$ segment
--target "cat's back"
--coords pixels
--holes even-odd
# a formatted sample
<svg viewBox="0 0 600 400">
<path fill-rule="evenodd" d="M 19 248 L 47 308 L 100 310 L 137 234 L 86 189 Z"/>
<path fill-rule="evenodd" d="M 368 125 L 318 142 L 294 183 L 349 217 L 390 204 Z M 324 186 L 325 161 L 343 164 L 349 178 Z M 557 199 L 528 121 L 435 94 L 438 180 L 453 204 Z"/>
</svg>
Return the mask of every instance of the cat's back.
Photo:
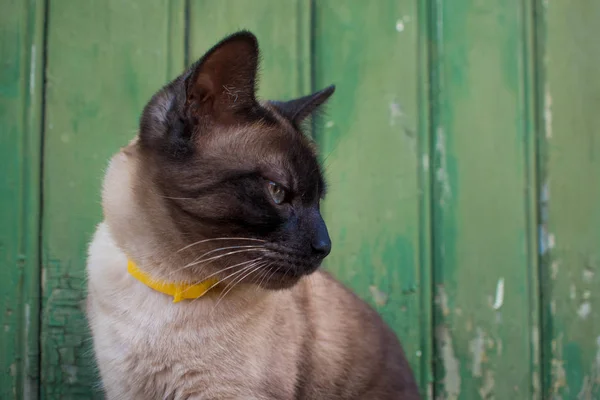
<svg viewBox="0 0 600 400">
<path fill-rule="evenodd" d="M 309 338 L 304 348 L 305 362 L 303 380 L 306 386 L 300 389 L 300 398 L 358 399 L 358 398 L 415 400 L 420 398 L 412 373 L 401 346 L 395 334 L 384 322 L 376 311 L 328 273 L 324 271 L 320 271 L 302 280 L 295 291 L 295 296 L 305 318 L 306 324 L 305 338 Z"/>
</svg>

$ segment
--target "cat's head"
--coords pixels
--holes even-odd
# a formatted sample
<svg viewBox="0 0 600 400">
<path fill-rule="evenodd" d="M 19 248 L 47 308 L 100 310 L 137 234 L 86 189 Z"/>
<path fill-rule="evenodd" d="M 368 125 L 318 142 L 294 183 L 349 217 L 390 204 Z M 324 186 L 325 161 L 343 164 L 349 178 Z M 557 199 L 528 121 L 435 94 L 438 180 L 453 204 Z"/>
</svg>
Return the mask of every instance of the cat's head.
<svg viewBox="0 0 600 400">
<path fill-rule="evenodd" d="M 136 241 L 118 234 L 122 246 L 135 257 L 163 261 L 162 265 L 172 271 L 156 271 L 163 277 L 183 271 L 185 279 L 199 279 L 213 274 L 226 282 L 255 282 L 267 288 L 286 287 L 315 270 L 331 250 L 331 242 L 320 211 L 320 203 L 325 193 L 325 184 L 314 144 L 301 131 L 302 122 L 332 95 L 333 86 L 308 96 L 284 102 L 260 102 L 255 98 L 259 53 L 257 40 L 251 33 L 243 31 L 227 37 L 211 49 L 187 71 L 154 95 L 145 108 L 141 120 L 138 140 L 122 153 L 136 169 L 127 185 L 133 189 L 127 208 L 110 200 L 119 198 L 114 192 L 124 189 L 116 184 L 111 186 L 110 169 L 105 186 L 105 211 L 109 225 L 122 225 L 121 231 L 130 229 L 129 236 L 148 236 Z"/>
</svg>

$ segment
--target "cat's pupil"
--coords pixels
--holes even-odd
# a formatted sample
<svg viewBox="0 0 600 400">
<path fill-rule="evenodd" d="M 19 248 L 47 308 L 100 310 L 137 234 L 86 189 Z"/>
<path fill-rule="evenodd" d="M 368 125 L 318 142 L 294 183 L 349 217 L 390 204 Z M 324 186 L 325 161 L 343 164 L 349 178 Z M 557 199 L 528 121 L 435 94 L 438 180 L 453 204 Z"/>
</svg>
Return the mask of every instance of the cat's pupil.
<svg viewBox="0 0 600 400">
<path fill-rule="evenodd" d="M 279 185 L 273 182 L 269 182 L 268 186 L 269 190 L 274 202 L 277 204 L 282 204 L 285 199 L 286 193 L 284 189 Z"/>
</svg>

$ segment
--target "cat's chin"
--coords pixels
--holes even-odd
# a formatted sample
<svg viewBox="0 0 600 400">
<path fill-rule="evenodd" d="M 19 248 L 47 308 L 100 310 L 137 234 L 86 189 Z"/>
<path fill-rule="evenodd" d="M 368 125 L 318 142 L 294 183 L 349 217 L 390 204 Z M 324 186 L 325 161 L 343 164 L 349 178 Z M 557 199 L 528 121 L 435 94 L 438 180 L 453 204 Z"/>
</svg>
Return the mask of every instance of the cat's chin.
<svg viewBox="0 0 600 400">
<path fill-rule="evenodd" d="M 305 266 L 301 268 L 288 269 L 282 268 L 274 270 L 269 278 L 263 281 L 258 284 L 261 288 L 269 290 L 282 290 L 291 288 L 298 283 L 301 279 L 314 273 L 320 268 L 320 263 L 319 263 L 309 267 Z"/>
</svg>

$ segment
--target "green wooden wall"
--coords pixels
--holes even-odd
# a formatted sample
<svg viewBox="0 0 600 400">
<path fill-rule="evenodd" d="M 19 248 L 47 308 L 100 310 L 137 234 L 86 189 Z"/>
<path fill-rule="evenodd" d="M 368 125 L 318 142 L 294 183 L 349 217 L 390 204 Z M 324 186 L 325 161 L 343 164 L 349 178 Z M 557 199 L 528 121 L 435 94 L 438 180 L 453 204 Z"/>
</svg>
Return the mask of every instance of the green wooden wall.
<svg viewBox="0 0 600 400">
<path fill-rule="evenodd" d="M 261 95 L 268 98 L 289 98 L 335 83 L 338 87 L 326 114 L 314 122 L 313 133 L 320 145 L 332 190 L 324 207 L 335 248 L 325 265 L 376 307 L 399 334 L 426 399 L 599 399 L 600 395 L 600 49 L 597 25 L 600 18 L 600 1 L 484 0 L 102 0 L 0 0 L 0 319 L 0 399 L 101 399 L 84 315 L 86 246 L 101 216 L 99 188 L 108 157 L 135 134 L 139 113 L 150 95 L 223 36 L 244 27 L 257 33 L 263 52 Z"/>
</svg>

